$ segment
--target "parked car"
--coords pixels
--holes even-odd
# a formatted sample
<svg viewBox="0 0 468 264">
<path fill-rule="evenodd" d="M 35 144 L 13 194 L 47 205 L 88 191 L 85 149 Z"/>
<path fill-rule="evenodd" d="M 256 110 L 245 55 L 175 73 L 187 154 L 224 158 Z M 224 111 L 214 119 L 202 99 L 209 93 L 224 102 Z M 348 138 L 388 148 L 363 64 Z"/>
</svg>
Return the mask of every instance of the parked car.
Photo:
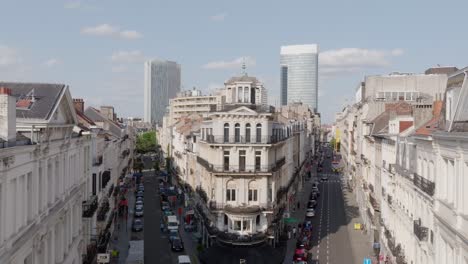
<svg viewBox="0 0 468 264">
<path fill-rule="evenodd" d="M 174 251 L 179 252 L 184 250 L 184 248 L 182 240 L 179 238 L 175 238 L 171 240 L 171 247 L 172 251 Z"/>
<path fill-rule="evenodd" d="M 180 238 L 178 230 L 169 230 L 169 241 L 172 242 L 172 240 L 177 238 L 181 239 Z"/>
<path fill-rule="evenodd" d="M 326 176 L 322 176 L 321 179 L 322 182 L 327 181 L 328 181 L 328 177 Z"/>
<path fill-rule="evenodd" d="M 136 197 L 143 197 L 144 196 L 144 192 L 143 191 L 139 191 L 136 193 Z"/>
<path fill-rule="evenodd" d="M 308 204 L 312 206 L 308 208 L 315 208 L 317 205 L 318 204 L 316 200 L 314 199 L 310 199 Z"/>
<path fill-rule="evenodd" d="M 161 208 L 163 211 L 168 210 L 172 209 L 171 208 L 169 203 L 167 202 L 162 202 L 161 204 Z"/>
<path fill-rule="evenodd" d="M 143 201 L 141 198 L 139 201 L 138 199 L 135 203 L 135 206 L 143 206 Z"/>
<path fill-rule="evenodd" d="M 319 195 L 315 192 L 311 192 L 309 196 L 309 199 L 312 200 L 317 200 L 318 196 Z"/>
<path fill-rule="evenodd" d="M 134 219 L 132 225 L 132 231 L 137 232 L 139 232 L 143 230 L 143 223 L 141 219 Z"/>
<path fill-rule="evenodd" d="M 293 259 L 295 261 L 307 261 L 307 251 L 304 249 L 296 249 L 295 252 Z"/>
<path fill-rule="evenodd" d="M 306 212 L 306 217 L 314 217 L 315 215 L 315 210 L 312 208 L 308 208 Z"/>
<path fill-rule="evenodd" d="M 136 216 L 134 217 L 142 217 L 144 214 L 143 206 L 141 205 L 142 206 L 137 206 L 135 209 L 134 215 Z"/>
</svg>

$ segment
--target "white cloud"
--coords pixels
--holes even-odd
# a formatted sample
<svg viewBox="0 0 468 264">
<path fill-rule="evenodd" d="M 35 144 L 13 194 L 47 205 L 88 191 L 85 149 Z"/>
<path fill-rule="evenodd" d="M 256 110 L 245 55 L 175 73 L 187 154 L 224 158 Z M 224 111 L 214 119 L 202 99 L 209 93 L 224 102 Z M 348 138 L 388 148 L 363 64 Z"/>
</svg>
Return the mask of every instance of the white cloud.
<svg viewBox="0 0 468 264">
<path fill-rule="evenodd" d="M 140 33 L 134 30 L 120 30 L 119 27 L 114 26 L 107 24 L 102 24 L 92 27 L 86 27 L 81 29 L 81 34 L 86 35 L 98 36 L 111 37 L 116 37 L 129 40 L 141 38 L 143 35 Z"/>
<path fill-rule="evenodd" d="M 242 64 L 245 62 L 246 66 L 249 67 L 255 66 L 256 62 L 254 58 L 248 56 L 246 57 L 240 57 L 230 61 L 213 61 L 206 64 L 202 66 L 202 68 L 207 69 L 231 69 L 236 68 L 241 69 Z"/>
<path fill-rule="evenodd" d="M 49 59 L 42 64 L 46 66 L 48 67 L 52 67 L 60 63 L 60 60 L 54 58 L 50 58 L 52 59 Z"/>
<path fill-rule="evenodd" d="M 136 31 L 132 30 L 127 30 L 119 32 L 119 36 L 124 39 L 137 39 L 142 37 L 142 34 Z"/>
<path fill-rule="evenodd" d="M 86 27 L 81 30 L 81 33 L 85 35 L 104 36 L 112 36 L 119 33 L 119 29 L 108 24 L 103 24 L 93 27 Z"/>
<path fill-rule="evenodd" d="M 16 50 L 16 49 L 3 45 L 0 45 L 0 67 L 7 67 L 14 66 L 20 64 L 21 60 Z"/>
<path fill-rule="evenodd" d="M 64 8 L 67 9 L 77 9 L 81 7 L 81 2 L 79 1 L 73 1 L 65 3 Z"/>
<path fill-rule="evenodd" d="M 227 15 L 227 13 L 218 13 L 220 14 L 216 14 L 210 17 L 211 20 L 214 21 L 218 21 L 216 22 L 223 21 L 226 19 Z"/>
<path fill-rule="evenodd" d="M 392 57 L 400 56 L 405 52 L 401 49 L 385 50 L 354 48 L 341 48 L 343 49 L 331 50 L 320 53 L 319 64 L 320 73 L 324 75 L 332 75 L 359 71 L 366 68 L 379 67 L 386 67 L 390 65 Z"/>
</svg>

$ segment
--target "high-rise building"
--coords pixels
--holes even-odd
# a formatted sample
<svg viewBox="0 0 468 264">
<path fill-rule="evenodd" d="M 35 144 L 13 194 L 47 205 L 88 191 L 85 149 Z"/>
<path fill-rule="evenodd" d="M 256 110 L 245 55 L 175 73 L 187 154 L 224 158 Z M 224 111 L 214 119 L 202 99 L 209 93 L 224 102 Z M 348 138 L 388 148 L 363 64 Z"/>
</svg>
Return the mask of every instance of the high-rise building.
<svg viewBox="0 0 468 264">
<path fill-rule="evenodd" d="M 164 115 L 170 99 L 174 98 L 180 90 L 181 84 L 181 69 L 179 64 L 171 61 L 152 60 L 145 62 L 144 70 L 144 121 L 154 124 L 161 124 Z"/>
<path fill-rule="evenodd" d="M 316 112 L 318 107 L 318 44 L 309 44 L 307 45 L 299 45 L 281 46 L 281 53 L 280 63 L 281 67 L 281 81 L 281 92 L 280 96 L 281 100 L 281 105 L 286 105 L 292 102 L 301 102 L 307 105 Z"/>
</svg>

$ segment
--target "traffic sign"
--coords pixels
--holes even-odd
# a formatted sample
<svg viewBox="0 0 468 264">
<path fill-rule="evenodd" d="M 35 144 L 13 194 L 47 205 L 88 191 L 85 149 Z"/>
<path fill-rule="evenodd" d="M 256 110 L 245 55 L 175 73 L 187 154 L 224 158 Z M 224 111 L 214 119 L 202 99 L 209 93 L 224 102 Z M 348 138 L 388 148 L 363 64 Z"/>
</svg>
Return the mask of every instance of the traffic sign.
<svg viewBox="0 0 468 264">
<path fill-rule="evenodd" d="M 372 262 L 370 258 L 364 258 L 363 264 L 372 264 Z"/>
</svg>

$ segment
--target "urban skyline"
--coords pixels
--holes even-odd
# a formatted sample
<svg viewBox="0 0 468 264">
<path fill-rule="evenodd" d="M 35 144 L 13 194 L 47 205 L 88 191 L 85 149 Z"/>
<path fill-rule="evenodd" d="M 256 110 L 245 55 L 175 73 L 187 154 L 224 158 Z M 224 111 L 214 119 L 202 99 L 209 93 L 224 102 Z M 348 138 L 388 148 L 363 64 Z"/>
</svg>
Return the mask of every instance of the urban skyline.
<svg viewBox="0 0 468 264">
<path fill-rule="evenodd" d="M 319 80 L 320 84 L 319 97 L 321 102 L 330 102 L 320 105 L 325 123 L 333 122 L 335 112 L 339 111 L 354 92 L 354 88 L 366 75 L 385 74 L 395 71 L 414 72 L 440 64 L 463 67 L 464 63 L 457 52 L 463 49 L 458 32 L 451 25 L 464 23 L 462 10 L 468 5 L 465 1 L 456 1 L 459 8 L 453 10 L 452 5 L 439 6 L 400 1 L 391 6 L 386 6 L 386 12 L 375 18 L 375 14 L 381 13 L 382 5 L 374 2 L 343 3 L 338 11 L 333 3 L 326 2 L 312 3 L 305 1 L 295 5 L 269 4 L 270 12 L 264 12 L 264 5 L 260 2 L 213 3 L 201 5 L 187 2 L 184 8 L 172 2 L 161 5 L 152 1 L 144 1 L 137 5 L 123 1 L 103 2 L 84 0 L 72 0 L 63 2 L 28 3 L 25 7 L 13 2 L 3 2 L 4 15 L 1 19 L 0 29 L 9 38 L 3 38 L 0 43 L 1 64 L 0 79 L 8 81 L 27 81 L 57 83 L 66 83 L 75 88 L 77 97 L 85 98 L 93 106 L 112 104 L 125 116 L 143 117 L 143 109 L 139 106 L 143 97 L 143 61 L 155 58 L 163 58 L 176 61 L 183 66 L 182 90 L 195 86 L 207 93 L 213 88 L 220 88 L 228 76 L 239 75 L 242 56 L 246 58 L 249 73 L 258 77 L 269 90 L 270 105 L 280 101 L 280 88 L 279 47 L 299 43 L 319 43 L 321 48 Z M 243 38 L 252 40 L 261 35 L 261 41 L 243 41 L 232 32 L 243 32 Z M 454 14 L 448 19 L 441 19 L 435 24 L 432 19 L 442 14 Z M 12 24 L 18 13 L 23 13 L 25 20 Z M 434 42 L 434 31 L 441 35 L 436 45 L 427 45 Z M 177 23 L 165 23 L 175 17 L 179 18 Z M 376 23 L 368 23 L 367 15 L 375 19 Z M 306 10 L 316 10 L 315 16 L 310 16 Z M 391 14 L 399 13 L 398 24 Z M 258 23 L 258 13 L 262 13 L 262 22 Z M 153 24 L 166 25 L 155 30 Z M 38 40 L 37 45 L 32 45 L 31 38 Z M 277 20 L 279 14 L 287 19 Z M 406 8 L 400 8 L 399 3 L 404 3 Z M 155 23 L 146 23 L 150 17 Z M 249 9 L 242 8 L 248 3 Z M 81 52 L 84 47 L 88 52 Z"/>
<path fill-rule="evenodd" d="M 141 264 L 146 263 L 199 264 L 330 264 L 334 263 L 395 264 L 468 264 L 468 67 L 462 31 L 468 2 L 440 3 L 395 1 L 389 4 L 368 0 L 344 3 L 300 1 L 294 3 L 239 0 L 235 2 L 116 1 L 74 0 L 37 2 L 21 0 L 2 3 L 0 56 L 0 264 Z"/>
</svg>

